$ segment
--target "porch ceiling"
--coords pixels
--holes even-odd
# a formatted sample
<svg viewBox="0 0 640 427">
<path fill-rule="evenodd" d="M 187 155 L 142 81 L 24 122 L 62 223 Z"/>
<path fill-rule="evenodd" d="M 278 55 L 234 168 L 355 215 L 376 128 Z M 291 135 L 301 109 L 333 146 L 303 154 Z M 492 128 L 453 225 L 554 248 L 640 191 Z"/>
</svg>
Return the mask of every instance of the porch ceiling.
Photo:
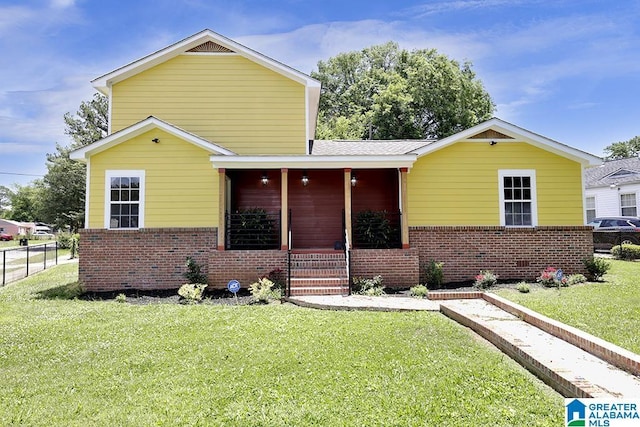
<svg viewBox="0 0 640 427">
<path fill-rule="evenodd" d="M 223 156 L 213 155 L 209 158 L 215 168 L 240 169 L 279 169 L 283 168 L 294 169 L 325 169 L 364 168 L 375 169 L 398 168 L 411 168 L 417 159 L 417 154 L 402 155 L 366 156 L 253 156 Z"/>
</svg>

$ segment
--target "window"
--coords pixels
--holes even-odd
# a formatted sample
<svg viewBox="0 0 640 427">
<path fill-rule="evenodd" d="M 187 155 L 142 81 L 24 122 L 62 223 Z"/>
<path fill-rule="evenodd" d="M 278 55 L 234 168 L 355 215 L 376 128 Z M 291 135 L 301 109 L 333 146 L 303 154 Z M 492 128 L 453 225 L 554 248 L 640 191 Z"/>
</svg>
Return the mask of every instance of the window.
<svg viewBox="0 0 640 427">
<path fill-rule="evenodd" d="M 629 194 L 621 194 L 620 198 L 621 216 L 637 216 L 636 199 L 636 193 L 631 193 Z"/>
<path fill-rule="evenodd" d="M 590 223 L 596 216 L 596 207 L 595 196 L 588 196 L 590 197 L 586 197 L 586 219 L 587 223 Z"/>
<path fill-rule="evenodd" d="M 536 192 L 535 181 L 535 170 L 499 170 L 500 204 L 501 225 L 508 226 L 537 226 L 537 208 L 535 196 Z"/>
<path fill-rule="evenodd" d="M 107 171 L 106 178 L 106 195 L 105 218 L 105 227 L 111 229 L 135 229 L 143 227 L 144 180 L 144 171 Z"/>
</svg>

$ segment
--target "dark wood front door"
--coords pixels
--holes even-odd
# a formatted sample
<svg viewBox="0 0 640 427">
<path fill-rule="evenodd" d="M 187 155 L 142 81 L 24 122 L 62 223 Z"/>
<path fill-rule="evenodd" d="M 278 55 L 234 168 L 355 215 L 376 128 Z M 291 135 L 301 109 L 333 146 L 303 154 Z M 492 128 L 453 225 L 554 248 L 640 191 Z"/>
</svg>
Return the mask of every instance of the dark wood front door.
<svg viewBox="0 0 640 427">
<path fill-rule="evenodd" d="M 292 245 L 294 249 L 309 248 L 333 248 L 335 243 L 343 241 L 344 177 L 344 172 L 340 170 L 307 170 L 308 183 L 305 187 L 302 182 L 303 170 L 290 170 L 288 187 L 289 199 L 289 206 L 291 213 Z"/>
</svg>

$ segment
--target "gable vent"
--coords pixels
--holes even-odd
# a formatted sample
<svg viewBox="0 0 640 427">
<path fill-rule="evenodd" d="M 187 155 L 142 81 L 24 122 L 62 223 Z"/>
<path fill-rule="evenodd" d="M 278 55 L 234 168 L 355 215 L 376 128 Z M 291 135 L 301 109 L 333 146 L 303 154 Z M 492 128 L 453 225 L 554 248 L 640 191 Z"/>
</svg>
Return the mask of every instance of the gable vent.
<svg viewBox="0 0 640 427">
<path fill-rule="evenodd" d="M 482 132 L 471 137 L 470 139 L 513 139 L 513 138 L 504 134 L 491 129 L 489 129 Z"/>
<path fill-rule="evenodd" d="M 210 41 L 208 41 L 191 49 L 187 52 L 198 52 L 219 53 L 233 53 L 233 51 L 220 45 Z"/>
</svg>

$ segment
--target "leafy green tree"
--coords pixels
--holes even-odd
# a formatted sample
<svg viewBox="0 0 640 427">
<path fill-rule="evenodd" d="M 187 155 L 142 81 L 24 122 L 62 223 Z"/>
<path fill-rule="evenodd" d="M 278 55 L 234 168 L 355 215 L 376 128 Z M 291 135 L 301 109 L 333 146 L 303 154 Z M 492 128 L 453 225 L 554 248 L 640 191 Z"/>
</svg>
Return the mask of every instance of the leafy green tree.
<svg viewBox="0 0 640 427">
<path fill-rule="evenodd" d="M 640 136 L 636 136 L 627 141 L 617 142 L 613 143 L 606 147 L 605 146 L 604 152 L 607 160 L 614 160 L 627 158 L 634 157 L 640 155 Z"/>
<path fill-rule="evenodd" d="M 36 180 L 28 185 L 16 185 L 10 196 L 11 208 L 7 214 L 7 219 L 23 222 L 38 221 L 42 220 L 39 216 L 42 211 L 42 200 L 41 196 L 43 191 L 43 185 L 41 180 Z"/>
<path fill-rule="evenodd" d="M 13 194 L 10 188 L 4 186 L 0 186 L 0 217 L 4 218 L 9 212 L 11 204 L 11 198 Z"/>
<path fill-rule="evenodd" d="M 85 164 L 71 160 L 69 155 L 72 150 L 87 145 L 105 137 L 108 131 L 108 102 L 106 97 L 96 94 L 91 101 L 83 101 L 75 115 L 67 113 L 63 116 L 66 126 L 65 133 L 71 137 L 73 141 L 69 146 L 56 145 L 56 152 L 47 154 L 47 172 L 42 181 L 43 187 L 41 209 L 38 213 L 38 217 L 43 221 L 55 225 L 59 228 L 70 227 L 73 233 L 83 226 L 84 220 L 86 168 Z"/>
<path fill-rule="evenodd" d="M 361 51 L 342 53 L 326 61 L 318 62 L 318 71 L 311 75 L 322 82 L 317 137 L 324 139 L 403 139 L 442 138 L 467 128 L 490 118 L 495 107 L 491 98 L 473 72 L 470 63 L 466 62 L 462 65 L 433 49 L 407 51 L 400 49 L 396 43 L 391 42 L 366 48 Z"/>
</svg>

